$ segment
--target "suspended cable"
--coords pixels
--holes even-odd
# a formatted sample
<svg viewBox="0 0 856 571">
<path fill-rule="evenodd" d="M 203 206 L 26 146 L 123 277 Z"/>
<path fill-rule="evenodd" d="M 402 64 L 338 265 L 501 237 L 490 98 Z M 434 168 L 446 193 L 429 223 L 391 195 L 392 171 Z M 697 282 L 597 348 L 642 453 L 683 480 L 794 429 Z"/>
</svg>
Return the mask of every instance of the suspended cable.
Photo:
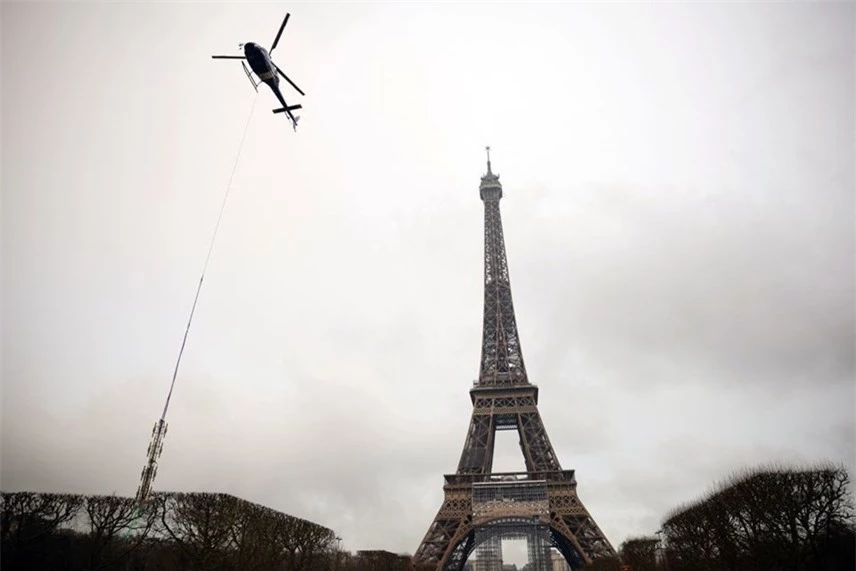
<svg viewBox="0 0 856 571">
<path fill-rule="evenodd" d="M 227 185 L 218 216 L 203 266 L 200 278 L 179 352 L 176 362 L 169 390 L 163 411 L 161 417 L 161 421 L 165 418 L 173 391 L 183 353 L 202 285 L 212 252 L 213 248 L 231 188 L 233 180 L 251 119 L 257 99 L 257 94 L 253 100 L 252 106 L 245 125 L 243 133 Z"/>
<path fill-rule="evenodd" d="M 166 433 L 166 424 L 165 419 L 179 370 L 181 361 L 206 272 L 214 246 L 239 160 L 258 96 L 256 93 L 248 116 L 238 148 L 211 239 L 200 277 L 174 369 L 169 390 L 161 416 L 153 429 L 152 437 L 147 454 L 148 454 L 147 463 L 142 472 L 140 485 L 137 492 L 137 502 L 146 501 L 156 474 L 157 460 L 162 451 L 164 437 Z"/>
</svg>

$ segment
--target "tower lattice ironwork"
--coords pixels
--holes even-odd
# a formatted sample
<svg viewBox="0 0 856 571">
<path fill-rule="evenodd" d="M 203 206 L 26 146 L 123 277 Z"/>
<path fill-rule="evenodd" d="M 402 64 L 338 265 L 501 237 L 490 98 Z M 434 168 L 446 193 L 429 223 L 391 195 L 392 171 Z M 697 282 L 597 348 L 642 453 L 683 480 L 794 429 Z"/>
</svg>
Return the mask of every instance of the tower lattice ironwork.
<svg viewBox="0 0 856 571">
<path fill-rule="evenodd" d="M 499 538 L 537 533 L 539 529 L 545 530 L 550 544 L 558 549 L 573 569 L 579 569 L 598 557 L 615 554 L 613 548 L 578 497 L 574 470 L 563 470 L 553 449 L 538 410 L 538 387 L 530 383 L 526 371 L 514 312 L 499 204 L 503 194 L 498 175 L 492 172 L 488 146 L 487 173 L 481 178 L 480 197 L 484 204 L 485 238 L 483 337 L 479 377 L 470 390 L 473 412 L 456 474 L 444 475 L 444 500 L 413 558 L 414 566 L 434 568 L 439 571 L 460 571 L 470 554 L 480 545 L 487 548 Z M 518 473 L 492 473 L 495 436 L 497 430 L 517 430 L 527 472 Z"/>
</svg>

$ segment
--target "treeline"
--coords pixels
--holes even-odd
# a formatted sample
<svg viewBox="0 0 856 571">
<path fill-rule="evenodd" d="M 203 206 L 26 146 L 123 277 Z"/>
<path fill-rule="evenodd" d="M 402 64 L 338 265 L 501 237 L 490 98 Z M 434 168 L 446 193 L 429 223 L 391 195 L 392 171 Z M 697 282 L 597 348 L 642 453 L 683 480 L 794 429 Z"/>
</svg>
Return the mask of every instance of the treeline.
<svg viewBox="0 0 856 571">
<path fill-rule="evenodd" d="M 383 551 L 353 555 L 338 550 L 339 538 L 328 528 L 230 495 L 202 493 L 158 493 L 142 508 L 131 498 L 112 496 L 90 496 L 19 492 L 1 494 L 0 527 L 2 538 L 0 567 L 5 571 L 34 570 L 146 571 L 150 570 L 229 571 L 398 571 L 401 562 L 382 557 Z"/>
<path fill-rule="evenodd" d="M 823 467 L 813 470 L 777 470 L 748 472 L 723 484 L 705 499 L 674 511 L 662 524 L 667 558 L 673 571 L 689 569 L 702 571 L 771 569 L 800 570 L 854 569 L 854 509 L 849 487 L 849 476 L 843 468 Z"/>
<path fill-rule="evenodd" d="M 612 561 L 599 561 L 594 567 L 603 571 L 617 571 L 623 564 L 634 571 L 851 571 L 856 569 L 856 531 L 849 476 L 845 469 L 832 466 L 823 466 L 812 469 L 800 470 L 779 468 L 749 471 L 731 478 L 717 487 L 703 499 L 676 509 L 667 516 L 657 537 L 628 538 L 619 548 L 619 557 Z"/>
<path fill-rule="evenodd" d="M 411 562 L 411 558 L 409 555 L 397 554 L 380 550 L 369 550 L 365 551 L 358 551 L 354 556 L 346 553 L 342 554 L 342 560 L 343 566 L 336 568 L 345 571 L 414 571 Z"/>
</svg>

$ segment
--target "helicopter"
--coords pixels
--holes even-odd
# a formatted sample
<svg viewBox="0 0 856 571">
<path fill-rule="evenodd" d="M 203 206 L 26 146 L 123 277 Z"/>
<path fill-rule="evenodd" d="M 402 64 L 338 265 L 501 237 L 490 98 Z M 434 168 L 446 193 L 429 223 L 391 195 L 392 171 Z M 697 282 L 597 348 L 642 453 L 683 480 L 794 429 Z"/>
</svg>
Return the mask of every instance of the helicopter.
<svg viewBox="0 0 856 571">
<path fill-rule="evenodd" d="M 274 109 L 273 113 L 286 113 L 292 122 L 295 132 L 299 118 L 291 112 L 303 108 L 300 104 L 288 106 L 279 87 L 279 74 L 302 95 L 306 94 L 271 60 L 271 54 L 277 46 L 291 13 L 287 13 L 269 51 L 257 43 L 249 42 L 239 45 L 239 49 L 243 48 L 244 56 L 213 55 L 212 59 L 231 59 L 246 60 L 249 64 L 250 70 L 243 60 L 241 64 L 248 78 L 253 85 L 254 89 L 258 92 L 258 86 L 263 82 L 269 86 L 282 105 L 281 108 Z M 256 82 L 253 78 L 250 69 L 257 75 L 260 81 Z"/>
</svg>

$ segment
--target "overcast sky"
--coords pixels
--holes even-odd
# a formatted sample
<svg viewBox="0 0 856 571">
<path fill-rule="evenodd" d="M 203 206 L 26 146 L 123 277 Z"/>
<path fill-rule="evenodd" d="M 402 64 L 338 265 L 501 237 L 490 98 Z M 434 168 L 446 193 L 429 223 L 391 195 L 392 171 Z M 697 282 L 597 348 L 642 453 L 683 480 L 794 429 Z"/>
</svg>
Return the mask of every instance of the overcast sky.
<svg viewBox="0 0 856 571">
<path fill-rule="evenodd" d="M 330 526 L 347 548 L 414 552 L 441 503 L 443 474 L 455 471 L 472 411 L 468 391 L 479 370 L 482 302 L 483 208 L 477 191 L 487 144 L 505 191 L 501 204 L 516 313 L 529 377 L 541 390 L 540 411 L 563 468 L 577 470 L 580 497 L 616 548 L 629 535 L 654 533 L 668 509 L 695 498 L 737 469 L 769 463 L 841 462 L 856 474 L 854 331 L 854 3 L 467 4 L 353 3 L 2 3 L 2 489 L 134 494 L 153 425 L 160 414 L 200 271 L 247 118 L 252 115 L 168 415 L 169 428 L 155 490 L 222 491 Z M 236 54 L 238 42 L 271 43 L 286 10 L 292 16 L 274 58 L 307 95 L 284 89 L 287 102 L 304 104 L 296 135 L 266 87 L 256 95 L 237 62 L 210 60 L 211 53 Z M 514 434 L 500 433 L 495 469 L 523 469 Z"/>
</svg>

